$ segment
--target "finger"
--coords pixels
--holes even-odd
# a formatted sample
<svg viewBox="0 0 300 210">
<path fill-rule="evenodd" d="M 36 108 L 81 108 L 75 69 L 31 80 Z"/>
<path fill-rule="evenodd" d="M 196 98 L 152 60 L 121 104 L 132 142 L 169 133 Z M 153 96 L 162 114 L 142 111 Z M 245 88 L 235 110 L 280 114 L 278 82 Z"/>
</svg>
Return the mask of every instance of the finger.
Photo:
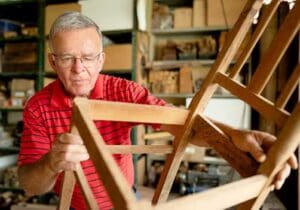
<svg viewBox="0 0 300 210">
<path fill-rule="evenodd" d="M 298 167 L 298 161 L 295 155 L 293 154 L 288 160 L 288 162 L 292 169 L 297 169 Z"/>
<path fill-rule="evenodd" d="M 67 153 L 66 152 L 65 157 L 64 159 L 69 162 L 75 163 L 79 163 L 79 162 L 88 160 L 89 158 L 89 154 L 87 153 L 81 154 L 83 153 Z"/>
<path fill-rule="evenodd" d="M 63 165 L 63 171 L 74 171 L 78 168 L 80 164 L 78 163 L 69 162 L 65 162 Z"/>
<path fill-rule="evenodd" d="M 266 157 L 266 155 L 263 150 L 261 146 L 255 141 L 253 141 L 253 142 L 249 144 L 249 150 L 250 154 L 254 157 L 256 161 L 260 162 L 260 163 L 265 161 Z"/>
<path fill-rule="evenodd" d="M 291 170 L 290 166 L 287 164 L 285 164 L 282 170 L 277 174 L 275 182 L 275 187 L 277 190 L 281 189 L 281 188 L 284 183 L 286 179 L 290 174 Z"/>
<path fill-rule="evenodd" d="M 256 139 L 259 143 L 259 145 L 262 145 L 265 149 L 269 149 L 273 144 L 276 140 L 276 137 L 274 135 L 264 132 L 259 131 L 255 131 L 254 133 L 256 137 Z"/>
<path fill-rule="evenodd" d="M 58 137 L 58 138 L 61 143 L 70 144 L 83 144 L 83 142 L 80 136 L 74 134 L 68 133 L 62 133 L 64 134 L 60 134 Z"/>
<path fill-rule="evenodd" d="M 83 154 L 88 153 L 88 152 L 85 146 L 84 145 L 80 145 L 74 144 L 76 145 L 70 144 L 68 145 L 64 145 L 62 150 L 65 152 L 70 153 L 81 153 Z"/>
</svg>

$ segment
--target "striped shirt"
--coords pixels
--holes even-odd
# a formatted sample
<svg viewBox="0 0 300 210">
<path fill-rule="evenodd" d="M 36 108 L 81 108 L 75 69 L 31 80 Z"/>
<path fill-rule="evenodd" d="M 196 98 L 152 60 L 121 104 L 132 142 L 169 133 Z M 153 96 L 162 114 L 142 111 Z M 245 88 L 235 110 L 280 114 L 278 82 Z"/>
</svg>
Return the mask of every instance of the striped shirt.
<svg viewBox="0 0 300 210">
<path fill-rule="evenodd" d="M 18 164 L 21 165 L 35 162 L 41 158 L 44 154 L 48 153 L 54 140 L 58 134 L 69 131 L 71 122 L 72 102 L 64 90 L 60 81 L 56 80 L 33 96 L 28 102 L 23 113 L 24 125 L 21 141 Z M 97 99 L 109 101 L 128 102 L 132 103 L 158 105 L 165 105 L 165 102 L 152 96 L 147 89 L 131 81 L 106 75 L 100 74 L 96 82 L 95 86 L 90 95 L 90 99 Z M 136 124 L 125 122 L 95 121 L 96 126 L 103 138 L 106 144 L 115 145 L 127 145 L 131 143 L 130 138 L 130 130 Z M 81 162 L 83 170 L 96 199 L 101 210 L 111 209 L 112 205 L 108 195 L 100 179 L 99 179 L 94 166 L 91 160 Z M 117 154 L 114 157 L 122 172 L 130 185 L 133 185 L 134 176 L 133 167 L 132 154 L 123 155 Z M 85 201 L 80 191 L 79 185 L 76 184 L 73 195 L 71 206 L 76 210 L 81 210 L 86 209 Z M 55 183 L 54 191 L 59 194 L 62 178 L 61 174 Z"/>
</svg>

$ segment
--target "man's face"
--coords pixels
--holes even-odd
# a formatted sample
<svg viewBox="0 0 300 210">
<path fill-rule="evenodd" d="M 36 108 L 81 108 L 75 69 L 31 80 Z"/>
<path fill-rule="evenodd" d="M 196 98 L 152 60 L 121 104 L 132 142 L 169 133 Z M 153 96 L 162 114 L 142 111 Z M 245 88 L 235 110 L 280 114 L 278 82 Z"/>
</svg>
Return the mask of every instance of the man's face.
<svg viewBox="0 0 300 210">
<path fill-rule="evenodd" d="M 103 66 L 105 56 L 102 51 L 101 40 L 95 28 L 88 28 L 84 29 L 78 29 L 58 32 L 53 38 L 52 43 L 53 53 L 48 55 L 49 62 L 63 84 L 66 91 L 72 96 L 89 96 L 91 91 L 94 87 L 99 73 Z"/>
</svg>

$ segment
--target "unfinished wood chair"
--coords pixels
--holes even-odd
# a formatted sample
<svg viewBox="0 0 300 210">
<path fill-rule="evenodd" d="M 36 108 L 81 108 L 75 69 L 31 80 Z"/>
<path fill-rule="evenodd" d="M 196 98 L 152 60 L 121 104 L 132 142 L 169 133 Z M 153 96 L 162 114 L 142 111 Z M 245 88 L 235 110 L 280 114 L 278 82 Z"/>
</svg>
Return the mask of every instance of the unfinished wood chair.
<svg viewBox="0 0 300 210">
<path fill-rule="evenodd" d="M 269 48 L 263 57 L 248 85 L 244 85 L 235 80 L 240 71 L 273 15 L 281 2 L 280 0 L 273 0 L 261 16 L 260 20 L 247 45 L 239 58 L 229 73 L 227 70 L 233 58 L 251 25 L 255 15 L 263 5 L 263 0 L 250 0 L 246 5 L 240 17 L 231 32 L 227 42 L 223 48 L 205 81 L 200 91 L 196 94 L 187 110 L 176 108 L 90 100 L 82 98 L 75 98 L 73 108 L 73 122 L 72 133 L 79 133 L 82 137 L 95 167 L 109 194 L 115 209 L 120 210 L 132 210 L 151 209 L 155 210 L 194 209 L 224 209 L 248 201 L 241 209 L 258 209 L 272 188 L 272 182 L 276 174 L 291 155 L 296 149 L 300 142 L 300 103 L 296 105 L 293 112 L 289 113 L 285 108 L 287 102 L 299 83 L 300 65 L 297 65 L 283 90 L 276 101 L 272 102 L 262 96 L 261 93 L 294 37 L 299 33 L 300 17 L 300 1 L 296 1 L 294 8 L 290 11 Z M 262 116 L 275 122 L 280 129 L 277 141 L 268 152 L 266 161 L 260 165 L 246 154 L 235 148 L 230 139 L 223 131 L 206 118 L 202 114 L 210 98 L 219 86 L 223 87 L 258 111 Z M 189 143 L 202 146 L 203 141 L 210 145 L 242 175 L 246 178 L 200 193 L 187 196 L 166 202 L 171 186 L 184 154 L 185 149 Z M 92 120 L 103 120 L 165 124 L 181 126 L 183 132 L 175 138 L 172 146 L 117 146 L 110 146 L 106 145 L 94 124 Z M 154 153 L 156 152 L 169 154 L 166 161 L 159 183 L 156 189 L 152 203 L 148 201 L 136 201 L 135 196 L 112 157 L 112 153 Z M 59 209 L 64 210 L 69 208 L 75 180 L 79 182 L 88 205 L 90 209 L 99 209 L 81 168 L 74 172 L 65 172 Z"/>
</svg>

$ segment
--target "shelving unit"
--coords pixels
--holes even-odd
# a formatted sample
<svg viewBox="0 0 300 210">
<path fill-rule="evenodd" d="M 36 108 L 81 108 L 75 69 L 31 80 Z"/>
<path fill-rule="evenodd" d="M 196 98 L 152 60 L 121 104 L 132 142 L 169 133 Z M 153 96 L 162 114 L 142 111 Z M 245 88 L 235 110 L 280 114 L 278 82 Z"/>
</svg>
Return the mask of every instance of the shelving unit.
<svg viewBox="0 0 300 210">
<path fill-rule="evenodd" d="M 38 31 L 36 35 L 23 35 L 19 34 L 15 36 L 7 38 L 1 37 L 0 40 L 1 47 L 8 43 L 36 43 L 37 47 L 36 52 L 36 62 L 35 67 L 31 70 L 23 70 L 20 67 L 14 71 L 6 71 L 4 68 L 0 73 L 0 77 L 6 82 L 6 86 L 8 86 L 8 82 L 15 78 L 26 79 L 31 79 L 35 81 L 35 91 L 40 90 L 43 86 L 43 79 L 48 76 L 55 77 L 53 73 L 44 72 L 44 56 L 45 42 L 46 38 L 44 34 L 45 14 L 45 9 L 46 5 L 58 3 L 77 2 L 77 0 L 52 1 L 46 0 L 37 1 L 33 0 L 18 0 L 12 1 L 6 0 L 8 1 L 0 1 L 0 18 L 5 19 L 21 22 L 27 26 L 32 26 L 36 27 Z M 5 124 L 5 116 L 9 112 L 18 112 L 22 111 L 22 107 L 0 107 L 0 111 L 3 116 L 4 114 L 4 120 L 2 117 L 2 124 L 6 125 Z"/>
<path fill-rule="evenodd" d="M 29 44 L 36 44 L 35 55 L 36 59 L 32 69 L 24 69 L 22 65 L 19 65 L 13 72 L 3 68 L 0 73 L 0 78 L 2 82 L 6 87 L 8 91 L 5 93 L 9 96 L 9 91 L 8 87 L 10 82 L 14 79 L 27 79 L 34 80 L 34 87 L 35 91 L 39 91 L 43 86 L 43 81 L 46 76 L 55 77 L 55 74 L 46 72 L 44 70 L 44 54 L 46 37 L 44 32 L 45 20 L 45 9 L 47 5 L 56 3 L 79 2 L 76 0 L 31 0 L 5 0 L 0 2 L 0 19 L 7 19 L 23 23 L 25 26 L 36 27 L 37 31 L 36 35 L 21 35 L 21 33 L 8 37 L 0 36 L 0 48 L 3 49 L 6 44 L 15 44 L 24 43 L 24 45 Z M 17 161 L 17 155 L 19 151 L 19 146 L 0 146 L 0 171 L 2 176 L 7 167 L 15 166 Z M 5 130 L 10 131 L 15 125 L 8 124 L 9 114 L 20 116 L 23 110 L 23 106 L 12 106 L 5 104 L 5 106 L 0 106 L 1 125 L 5 127 Z M 17 187 L 2 186 L 0 188 L 0 192 L 10 192 L 22 195 L 24 194 L 23 190 Z M 43 201 L 44 197 L 48 197 L 52 193 L 37 197 L 37 201 Z M 1 203 L 1 207 L 6 207 Z"/>
<path fill-rule="evenodd" d="M 217 54 L 220 50 L 220 37 L 224 36 L 223 32 L 228 32 L 231 28 L 226 26 L 217 27 L 207 26 L 203 27 L 177 28 L 168 28 L 162 29 L 152 28 L 152 6 L 156 3 L 167 5 L 173 10 L 172 15 L 176 9 L 182 7 L 193 8 L 193 0 L 189 1 L 178 0 L 174 1 L 160 0 L 152 0 L 147 11 L 149 20 L 146 35 L 148 38 L 148 47 L 146 51 L 143 69 L 149 80 L 150 73 L 162 71 L 179 72 L 183 68 L 189 68 L 196 71 L 207 70 L 214 64 Z M 166 44 L 168 40 L 175 43 L 189 42 L 194 43 L 203 38 L 203 36 L 209 36 L 214 39 L 216 43 L 215 48 L 215 54 L 200 54 L 198 50 L 196 55 L 190 57 L 180 57 L 176 54 L 176 59 L 172 58 L 163 59 L 157 54 L 162 50 L 161 46 Z M 178 88 L 178 92 L 156 92 L 152 92 L 155 96 L 175 105 L 187 107 L 197 90 L 195 86 L 191 92 L 180 92 L 179 87 Z M 196 163 L 192 161 L 186 161 L 195 164 L 217 165 L 229 167 L 226 161 L 221 158 L 204 155 L 204 157 Z M 214 95 L 214 100 L 210 106 L 214 108 L 214 103 L 219 103 L 220 100 L 225 102 L 225 104 L 230 103 L 236 99 L 230 93 L 221 91 Z M 146 162 L 146 171 L 148 172 L 151 165 L 151 161 L 164 161 L 166 156 L 160 155 L 148 155 Z M 250 111 L 245 105 L 245 115 L 246 119 L 242 126 L 249 125 L 251 117 Z M 244 67 L 248 71 L 243 79 L 249 80 L 251 70 L 251 61 L 248 61 Z M 150 135 L 155 135 L 151 129 L 146 128 L 146 133 L 144 136 L 146 142 L 150 142 L 147 137 Z M 195 81 L 193 78 L 182 82 L 192 83 L 193 87 Z M 147 86 L 151 91 L 151 86 L 148 80 Z M 161 143 L 158 139 L 155 144 Z M 239 114 L 244 111 L 239 109 Z M 242 104 L 239 104 L 239 108 L 241 108 Z"/>
</svg>

